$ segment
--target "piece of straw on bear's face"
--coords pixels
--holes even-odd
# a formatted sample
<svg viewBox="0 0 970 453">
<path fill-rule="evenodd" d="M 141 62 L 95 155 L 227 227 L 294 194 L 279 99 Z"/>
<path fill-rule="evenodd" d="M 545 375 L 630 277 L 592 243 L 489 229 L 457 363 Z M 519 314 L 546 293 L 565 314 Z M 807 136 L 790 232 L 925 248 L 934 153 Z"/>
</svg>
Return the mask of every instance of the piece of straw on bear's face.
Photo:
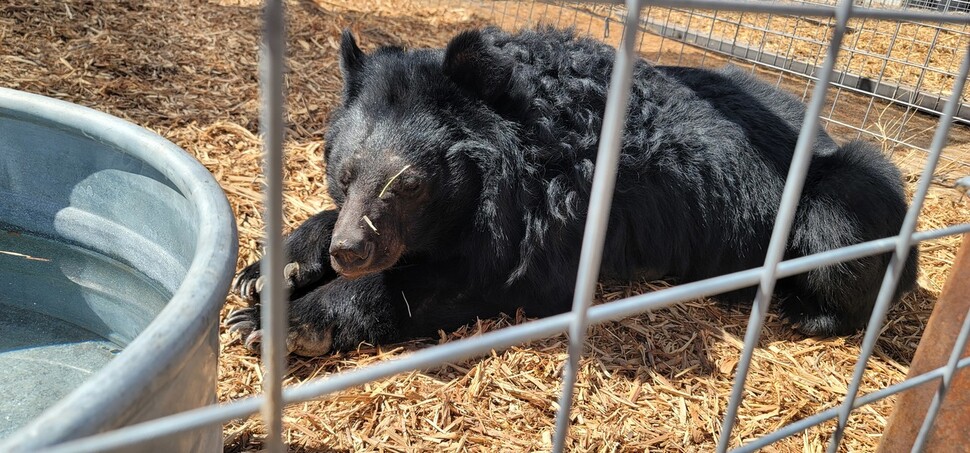
<svg viewBox="0 0 970 453">
<path fill-rule="evenodd" d="M 373 223 L 366 214 L 362 218 L 369 227 L 373 230 L 375 234 L 379 236 L 380 234 Z"/>
<path fill-rule="evenodd" d="M 394 175 L 390 178 L 379 193 L 377 198 L 382 198 L 386 191 L 397 178 L 405 171 L 411 166 L 408 164 L 403 167 Z M 380 235 L 380 234 L 375 225 L 367 215 L 363 215 L 362 220 L 373 230 L 375 234 Z"/>
<path fill-rule="evenodd" d="M 395 175 L 391 177 L 382 189 L 378 195 L 378 198 L 381 198 L 394 181 L 405 171 L 412 165 L 408 164 L 402 167 Z"/>
</svg>

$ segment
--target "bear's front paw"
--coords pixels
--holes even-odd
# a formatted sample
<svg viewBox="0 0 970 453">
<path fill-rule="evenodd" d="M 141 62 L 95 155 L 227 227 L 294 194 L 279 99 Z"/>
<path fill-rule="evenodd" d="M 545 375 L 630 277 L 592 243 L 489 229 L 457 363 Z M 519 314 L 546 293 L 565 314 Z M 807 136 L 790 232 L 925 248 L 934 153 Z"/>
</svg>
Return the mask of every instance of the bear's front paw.
<svg viewBox="0 0 970 453">
<path fill-rule="evenodd" d="M 246 267 L 235 276 L 232 287 L 232 291 L 237 292 L 245 300 L 252 303 L 257 302 L 265 282 L 264 276 L 261 275 L 261 260 Z M 290 262 L 284 268 L 284 284 L 286 289 L 291 292 L 296 288 L 301 280 L 301 265 L 297 262 Z"/>
<path fill-rule="evenodd" d="M 260 328 L 260 304 L 255 304 L 250 307 L 234 310 L 230 312 L 225 321 L 225 325 L 229 327 L 229 332 L 238 334 L 244 345 L 248 349 L 253 350 L 257 350 L 262 337 L 262 331 Z"/>
<path fill-rule="evenodd" d="M 329 353 L 333 348 L 333 337 L 334 327 L 318 328 L 305 324 L 290 324 L 286 339 L 286 352 L 308 357 L 320 356 Z M 263 330 L 260 326 L 260 303 L 249 307 L 232 311 L 225 320 L 230 332 L 238 334 L 244 346 L 252 352 L 259 352 L 263 336 Z"/>
</svg>

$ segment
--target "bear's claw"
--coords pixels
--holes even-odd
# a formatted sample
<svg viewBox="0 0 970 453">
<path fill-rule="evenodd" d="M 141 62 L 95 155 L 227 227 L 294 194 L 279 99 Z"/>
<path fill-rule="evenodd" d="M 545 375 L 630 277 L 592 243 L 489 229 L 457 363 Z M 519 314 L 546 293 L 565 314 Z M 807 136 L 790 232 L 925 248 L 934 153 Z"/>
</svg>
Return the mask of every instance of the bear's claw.
<svg viewBox="0 0 970 453">
<path fill-rule="evenodd" d="M 254 330 L 247 336 L 244 342 L 244 346 L 248 349 L 255 352 L 259 351 L 263 335 L 263 330 Z"/>
<path fill-rule="evenodd" d="M 260 261 L 258 261 L 246 267 L 235 276 L 232 287 L 232 291 L 238 293 L 243 299 L 251 302 L 258 300 L 259 295 L 262 291 L 265 280 L 261 274 Z M 285 286 L 287 290 L 292 291 L 299 276 L 301 267 L 298 262 L 289 262 L 284 268 L 283 273 Z"/>
<path fill-rule="evenodd" d="M 229 327 L 228 332 L 236 334 L 241 339 L 244 346 L 251 351 L 258 352 L 263 335 L 263 331 L 259 327 L 259 304 L 252 307 L 244 308 L 235 310 L 229 313 L 224 322 Z"/>
<path fill-rule="evenodd" d="M 234 324 L 230 327 L 228 331 L 232 333 L 238 332 L 242 335 L 243 333 L 251 331 L 255 328 L 255 324 L 250 321 L 241 321 Z"/>
<path fill-rule="evenodd" d="M 253 316 L 257 310 L 256 306 L 246 308 L 238 309 L 229 313 L 225 321 L 225 325 L 230 326 L 230 331 L 234 331 L 239 330 L 240 326 L 241 325 L 246 323 L 253 324 Z"/>
<path fill-rule="evenodd" d="M 237 334 L 247 348 L 254 351 L 258 349 L 258 344 L 262 337 L 262 331 L 259 327 L 259 304 L 254 306 L 235 310 L 229 313 L 224 322 L 225 325 L 229 327 L 228 331 L 233 334 Z"/>
</svg>

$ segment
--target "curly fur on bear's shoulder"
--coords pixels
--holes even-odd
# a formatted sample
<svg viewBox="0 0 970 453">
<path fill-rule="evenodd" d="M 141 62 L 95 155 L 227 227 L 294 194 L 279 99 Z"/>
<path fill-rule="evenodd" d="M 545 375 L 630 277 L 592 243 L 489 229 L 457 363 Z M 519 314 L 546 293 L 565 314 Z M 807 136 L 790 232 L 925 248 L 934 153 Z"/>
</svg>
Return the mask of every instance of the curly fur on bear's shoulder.
<svg viewBox="0 0 970 453">
<path fill-rule="evenodd" d="M 545 267 L 566 257 L 557 256 L 562 243 L 577 244 L 582 229 L 605 107 L 606 94 L 615 52 L 610 46 L 588 39 L 575 39 L 570 31 L 547 29 L 510 34 L 494 29 L 485 29 L 481 35 L 493 60 L 509 62 L 498 66 L 510 69 L 511 86 L 522 93 L 516 105 L 503 104 L 500 110 L 518 112 L 508 130 L 517 140 L 512 149 L 496 149 L 488 166 L 510 167 L 484 186 L 507 192 L 492 198 L 513 200 L 518 209 L 497 212 L 487 206 L 479 213 L 499 229 L 513 222 L 519 229 L 495 231 L 494 237 L 518 244 L 519 256 L 509 280 L 527 277 L 532 267 Z M 615 209 L 610 220 L 621 229 L 638 229 L 636 224 L 656 223 L 642 232 L 655 237 L 683 236 L 666 242 L 680 245 L 677 250 L 656 250 L 648 258 L 631 246 L 629 253 L 607 255 L 606 269 L 624 275 L 637 266 L 653 267 L 657 274 L 691 271 L 675 262 L 679 256 L 688 261 L 710 243 L 705 238 L 712 215 L 727 220 L 727 237 L 736 237 L 755 219 L 762 221 L 771 214 L 760 209 L 771 197 L 750 183 L 751 191 L 736 187 L 747 175 L 738 175 L 732 162 L 750 152 L 743 129 L 724 118 L 705 100 L 671 76 L 642 61 L 636 67 L 617 184 L 617 205 L 624 206 L 627 194 L 656 192 L 645 212 L 664 212 L 666 219 L 637 223 L 626 209 Z M 757 159 L 742 169 L 753 177 L 770 171 L 768 163 Z M 726 205 L 733 206 L 744 215 L 737 222 L 716 212 Z M 640 230 L 611 235 L 612 240 L 630 244 L 629 237 L 640 236 Z M 667 200 L 694 207 L 693 212 L 666 205 Z M 522 216 L 512 222 L 493 222 L 503 215 Z M 544 240 L 547 236 L 556 238 L 554 245 Z"/>
<path fill-rule="evenodd" d="M 734 67 L 717 70 L 653 66 L 641 59 L 635 68 L 602 267 L 604 274 L 626 277 L 637 271 L 690 281 L 761 265 L 805 109 L 798 100 Z M 507 79 L 508 97 L 485 103 L 501 114 L 510 147 L 483 148 L 492 155 L 475 157 L 482 164 L 484 193 L 476 227 L 484 227 L 490 242 L 467 244 L 465 255 L 484 257 L 469 268 L 491 276 L 506 275 L 506 285 L 534 288 L 535 297 L 558 297 L 572 288 L 615 51 L 608 45 L 551 28 L 509 34 L 491 27 L 478 33 L 480 58 L 492 62 L 489 78 Z M 827 213 L 839 218 L 844 232 L 825 240 L 818 238 L 824 229 L 793 228 L 793 237 L 812 236 L 816 240 L 788 253 L 797 256 L 896 233 L 890 225 L 877 231 L 864 224 L 887 217 L 898 226 L 905 205 L 896 169 L 880 155 L 855 172 L 877 175 L 874 195 L 882 201 L 854 222 L 850 218 L 860 214 L 843 209 L 851 194 L 835 194 L 813 184 L 823 167 L 835 173 L 850 173 L 839 164 L 851 155 L 868 154 L 859 143 L 843 150 L 820 128 L 813 149 L 816 159 L 810 173 L 806 196 L 825 191 Z M 475 67 L 464 67 L 463 84 L 474 86 Z M 489 250 L 508 250 L 512 246 L 517 253 L 496 260 Z M 916 265 L 911 258 L 904 287 L 911 287 Z M 866 279 L 876 279 L 879 258 L 867 269 Z M 819 206 L 819 199 L 805 199 L 804 206 Z"/>
</svg>

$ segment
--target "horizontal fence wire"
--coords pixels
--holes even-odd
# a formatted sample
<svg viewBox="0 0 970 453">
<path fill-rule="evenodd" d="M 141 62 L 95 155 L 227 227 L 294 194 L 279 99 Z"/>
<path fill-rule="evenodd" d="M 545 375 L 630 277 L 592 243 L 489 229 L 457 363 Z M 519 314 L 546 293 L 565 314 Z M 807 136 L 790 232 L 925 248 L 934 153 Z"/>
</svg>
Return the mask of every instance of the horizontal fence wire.
<svg viewBox="0 0 970 453">
<path fill-rule="evenodd" d="M 917 135 L 923 136 L 922 125 L 911 126 L 912 136 L 903 136 L 909 119 L 943 115 L 949 85 L 935 84 L 930 88 L 923 83 L 931 74 L 954 79 L 958 76 L 958 59 L 952 58 L 945 64 L 926 62 L 931 55 L 962 53 L 963 45 L 946 44 L 953 40 L 970 41 L 970 31 L 966 25 L 957 27 L 950 23 L 924 23 L 909 21 L 884 22 L 857 20 L 857 14 L 853 14 L 855 38 L 841 50 L 844 55 L 830 86 L 835 89 L 835 99 L 822 119 L 825 123 L 852 130 L 860 136 L 864 134 L 887 143 L 892 150 L 899 145 L 928 153 L 930 143 L 912 139 Z M 703 10 L 678 7 L 647 7 L 641 19 L 642 30 L 660 37 L 659 50 L 642 51 L 653 63 L 683 65 L 686 45 L 700 50 L 702 68 L 711 53 L 735 62 L 743 62 L 778 75 L 776 85 L 780 85 L 785 74 L 789 92 L 796 79 L 806 81 L 804 87 L 817 83 L 820 70 L 816 63 L 821 55 L 806 56 L 793 50 L 794 43 L 809 44 L 820 49 L 829 42 L 804 31 L 798 32 L 797 23 L 802 22 L 830 28 L 834 26 L 830 19 L 820 21 L 788 15 L 759 14 L 734 16 L 724 15 L 722 10 Z M 581 31 L 584 27 L 577 15 L 605 21 L 608 30 L 611 18 L 622 14 L 622 7 L 576 3 L 553 2 L 549 0 L 534 0 L 540 3 L 555 4 L 577 13 L 571 25 Z M 839 108 L 858 99 L 844 100 L 844 93 L 862 96 L 868 99 L 861 121 L 852 123 L 859 116 L 844 116 L 838 119 L 834 114 Z M 876 73 L 857 74 L 850 72 L 850 62 L 857 61 L 861 56 L 867 62 L 881 62 Z M 906 110 L 888 125 L 897 132 L 888 134 L 877 121 L 898 106 L 904 106 Z M 884 50 L 872 50 L 861 37 L 867 33 L 884 37 L 890 41 Z M 921 38 L 916 34 L 897 40 L 901 25 L 932 32 L 932 38 Z M 767 50 L 768 35 L 786 38 L 787 48 Z M 970 125 L 970 104 L 962 104 L 954 121 Z M 900 6 L 900 2 L 871 1 L 854 3 L 885 8 Z M 931 47 L 919 62 L 912 50 L 921 44 Z M 799 4 L 826 5 L 836 2 L 823 0 L 795 0 Z M 761 32 L 761 37 L 738 37 L 741 30 Z M 918 72 L 918 78 L 908 82 L 901 77 L 903 72 Z M 948 162 L 970 167 L 970 162 L 945 156 Z M 735 33 L 715 33 L 714 29 L 722 24 Z M 884 23 L 891 30 L 882 32 L 870 22 Z M 892 50 L 896 44 L 909 50 L 902 56 Z M 771 22 L 785 19 L 780 31 L 773 29 Z M 668 40 L 677 43 L 681 51 L 667 48 Z M 887 73 L 888 63 L 897 65 L 891 78 Z M 533 24 L 531 17 L 526 22 L 516 21 L 516 26 Z M 878 100 L 882 106 L 877 114 L 873 112 Z M 952 34 L 946 39 L 941 39 L 940 31 Z M 768 19 L 769 25 L 760 25 L 759 19 Z M 950 2 L 940 2 L 940 10 L 944 9 Z M 670 62 L 670 53 L 675 53 L 676 62 Z M 694 26 L 694 20 L 704 20 Z"/>
<path fill-rule="evenodd" d="M 481 356 L 496 350 L 559 334 L 566 331 L 572 318 L 568 312 L 483 334 L 479 337 L 463 339 L 417 351 L 406 357 L 380 362 L 353 370 L 309 380 L 298 386 L 286 387 L 283 392 L 283 399 L 286 404 L 308 401 L 352 387 L 401 373 L 431 368 Z M 58 453 L 77 452 L 97 452 L 125 445 L 134 445 L 151 439 L 244 418 L 257 412 L 264 397 L 254 396 L 227 403 L 192 410 L 62 444 L 45 451 Z M 747 270 L 651 292 L 591 307 L 588 316 L 590 324 L 599 324 L 670 306 L 674 304 L 736 290 L 758 284 L 763 268 L 759 267 Z M 784 261 L 778 264 L 778 277 L 782 278 L 806 272 L 821 267 L 892 251 L 896 245 L 898 237 L 890 237 Z M 910 245 L 954 235 L 970 233 L 970 223 L 914 234 Z M 959 369 L 970 365 L 961 361 Z M 908 388 L 919 383 L 904 384 Z M 832 417 L 817 422 L 822 423 Z"/>
<path fill-rule="evenodd" d="M 712 31 L 704 34 L 690 30 L 690 24 L 686 27 L 667 24 L 646 16 L 641 23 L 647 31 L 662 36 L 731 58 L 743 60 L 764 68 L 816 82 L 821 68 L 791 56 L 791 49 L 786 53 L 774 52 L 764 49 L 768 34 L 784 38 L 792 44 L 796 42 L 821 47 L 828 42 L 788 32 L 776 32 L 768 26 L 761 26 L 736 20 L 732 21 L 721 19 L 721 23 L 749 31 L 761 31 L 764 35 L 757 48 L 750 47 L 736 38 L 716 36 Z M 946 76 L 955 77 L 958 73 L 947 68 L 931 68 L 927 61 L 917 64 L 903 58 L 857 48 L 857 42 L 842 51 L 849 54 L 846 64 L 854 57 L 858 56 L 887 63 L 894 63 L 905 68 L 919 69 L 921 75 L 912 88 L 905 87 L 900 83 L 891 83 L 884 77 L 872 78 L 852 73 L 847 66 L 840 70 L 831 85 L 840 91 L 849 91 L 891 103 L 906 105 L 925 112 L 938 115 L 942 114 L 943 93 L 938 91 L 936 95 L 925 93 L 921 86 L 926 72 L 934 72 Z M 716 16 L 704 11 L 678 10 L 688 15 L 689 20 L 696 18 L 715 20 Z M 963 105 L 956 120 L 970 125 L 970 106 Z M 932 41 L 929 45 L 934 50 L 941 49 Z M 857 41 L 863 33 L 858 31 L 855 35 Z M 859 132 L 870 132 L 859 127 Z"/>
<path fill-rule="evenodd" d="M 927 164 L 911 209 L 899 235 L 789 260 L 768 256 L 764 266 L 639 295 L 592 307 L 577 293 L 573 311 L 484 334 L 420 350 L 408 356 L 306 381 L 302 385 L 282 389 L 278 395 L 261 395 L 192 410 L 58 445 L 45 451 L 56 452 L 91 452 L 136 445 L 147 440 L 231 421 L 252 415 L 264 406 L 271 409 L 271 417 L 280 417 L 280 403 L 289 404 L 315 399 L 352 387 L 405 372 L 426 369 L 487 354 L 491 351 L 571 331 L 571 344 L 569 362 L 578 361 L 585 326 L 615 320 L 691 300 L 758 285 L 760 298 L 755 301 L 744 343 L 745 351 L 756 343 L 775 280 L 822 267 L 892 251 L 897 264 L 888 270 L 882 293 L 894 289 L 900 265 L 909 248 L 923 241 L 970 232 L 970 223 L 914 234 L 915 220 L 935 165 L 932 154 L 938 158 L 954 115 L 970 64 L 970 52 L 958 74 L 958 82 L 944 111 L 930 148 L 931 162 Z M 821 74 L 816 75 L 816 87 L 799 140 L 773 236 L 773 242 L 782 244 L 792 220 L 789 211 L 794 209 L 810 156 L 805 151 L 813 141 L 841 39 L 848 17 L 884 20 L 930 21 L 969 24 L 970 16 L 920 10 L 885 10 L 869 6 L 853 7 L 853 0 L 843 0 L 839 8 L 811 3 L 784 3 L 696 0 L 658 0 L 650 5 L 832 18 L 836 20 L 836 30 Z M 754 451 L 786 437 L 833 419 L 839 420 L 839 428 L 829 444 L 837 447 L 849 411 L 919 385 L 940 379 L 940 387 L 924 421 L 924 428 L 928 429 L 955 371 L 970 366 L 970 358 L 959 359 L 960 352 L 955 348 L 947 365 L 857 398 L 858 384 L 851 388 L 842 405 L 805 418 L 737 448 L 739 452 Z M 886 303 L 881 296 L 870 322 L 857 370 L 862 373 L 871 348 L 867 340 L 878 335 Z M 718 447 L 719 451 L 726 451 L 741 392 L 732 395 Z M 567 423 L 575 372 L 566 367 L 562 399 L 558 415 Z M 282 380 L 284 368 L 268 366 L 271 379 Z M 965 345 L 970 329 L 969 315 L 957 343 Z M 277 322 L 267 324 L 268 336 L 283 334 Z M 743 390 L 744 376 L 740 362 L 734 386 Z M 565 433 L 557 424 L 557 447 L 563 449 Z M 269 60 L 282 62 L 282 47 L 278 47 Z M 625 96 L 611 97 L 608 110 L 619 102 L 625 103 Z M 280 99 L 263 106 L 272 109 L 283 107 Z M 627 6 L 634 11 L 639 11 L 639 0 L 631 0 Z M 597 265 L 583 267 L 586 276 L 592 275 Z M 589 208 L 591 213 L 605 205 L 601 200 Z M 531 21 L 534 2 L 530 2 L 528 15 Z M 615 176 L 615 166 L 606 169 Z M 268 423 L 282 423 L 281 417 Z M 625 36 L 635 36 L 635 30 Z M 618 1 L 604 2 L 621 5 Z M 584 236 L 584 244 L 591 239 Z"/>
<path fill-rule="evenodd" d="M 749 453 L 757 451 L 783 439 L 815 426 L 837 418 L 839 408 L 834 407 L 792 423 L 764 436 L 732 450 L 733 453 Z M 883 399 L 943 377 L 948 368 L 944 366 L 933 370 L 907 379 L 901 382 L 859 397 L 853 402 L 853 407 L 857 408 L 874 403 Z M 955 368 L 961 369 L 970 367 L 970 356 L 959 360 Z"/>
<path fill-rule="evenodd" d="M 653 6 L 757 13 L 790 15 L 799 16 L 836 18 L 836 11 L 834 7 L 807 3 L 801 4 L 795 4 L 787 2 L 718 0 L 652 0 L 647 3 Z M 926 11 L 909 9 L 891 10 L 869 7 L 859 7 L 853 9 L 853 17 L 900 21 L 941 22 L 960 24 L 970 24 L 970 15 Z M 589 0 L 582 3 L 607 3 L 621 5 L 623 1 L 617 0 Z"/>
<path fill-rule="evenodd" d="M 854 12 L 852 30 L 855 37 L 843 46 L 843 55 L 830 85 L 834 92 L 827 113 L 821 118 L 828 128 L 833 127 L 878 140 L 891 149 L 902 146 L 929 154 L 928 115 L 940 116 L 949 93 L 944 85 L 926 82 L 933 76 L 934 80 L 956 78 L 958 62 L 945 56 L 962 52 L 962 45 L 956 46 L 948 42 L 970 40 L 970 32 L 965 24 L 898 21 L 889 22 L 860 18 Z M 777 75 L 776 85 L 783 85 L 791 92 L 800 80 L 805 88 L 803 99 L 808 95 L 807 87 L 818 82 L 821 54 L 805 55 L 806 49 L 813 47 L 821 51 L 829 41 L 817 35 L 834 26 L 831 18 L 814 19 L 784 14 L 728 14 L 723 10 L 690 9 L 682 7 L 646 7 L 641 19 L 641 30 L 661 37 L 658 49 L 647 52 L 655 64 L 685 65 L 685 55 L 694 55 L 686 60 L 687 65 L 704 67 L 709 54 Z M 605 21 L 608 29 L 611 20 L 623 13 L 623 6 L 557 3 L 577 14 L 572 25 L 578 29 L 589 28 L 578 20 L 578 15 Z M 955 120 L 970 126 L 970 104 L 961 104 Z M 800 0 L 797 4 L 827 8 L 835 2 L 823 0 Z M 970 169 L 970 162 L 951 156 L 943 156 L 947 163 Z M 878 36 L 889 42 L 888 46 L 874 46 L 867 37 Z M 893 118 L 886 118 L 887 109 L 905 108 L 905 112 Z M 864 5 L 885 8 L 892 6 L 884 2 L 868 2 Z M 915 48 L 928 48 L 924 55 L 917 59 Z M 920 38 L 920 30 L 930 32 L 932 38 Z M 899 35 L 902 26 L 911 32 Z M 928 62 L 931 56 L 944 62 Z M 554 3 L 548 0 L 535 0 L 544 3 Z M 889 31 L 879 30 L 884 24 Z M 895 51 L 897 46 L 908 51 Z M 695 50 L 685 50 L 687 44 Z"/>
</svg>

